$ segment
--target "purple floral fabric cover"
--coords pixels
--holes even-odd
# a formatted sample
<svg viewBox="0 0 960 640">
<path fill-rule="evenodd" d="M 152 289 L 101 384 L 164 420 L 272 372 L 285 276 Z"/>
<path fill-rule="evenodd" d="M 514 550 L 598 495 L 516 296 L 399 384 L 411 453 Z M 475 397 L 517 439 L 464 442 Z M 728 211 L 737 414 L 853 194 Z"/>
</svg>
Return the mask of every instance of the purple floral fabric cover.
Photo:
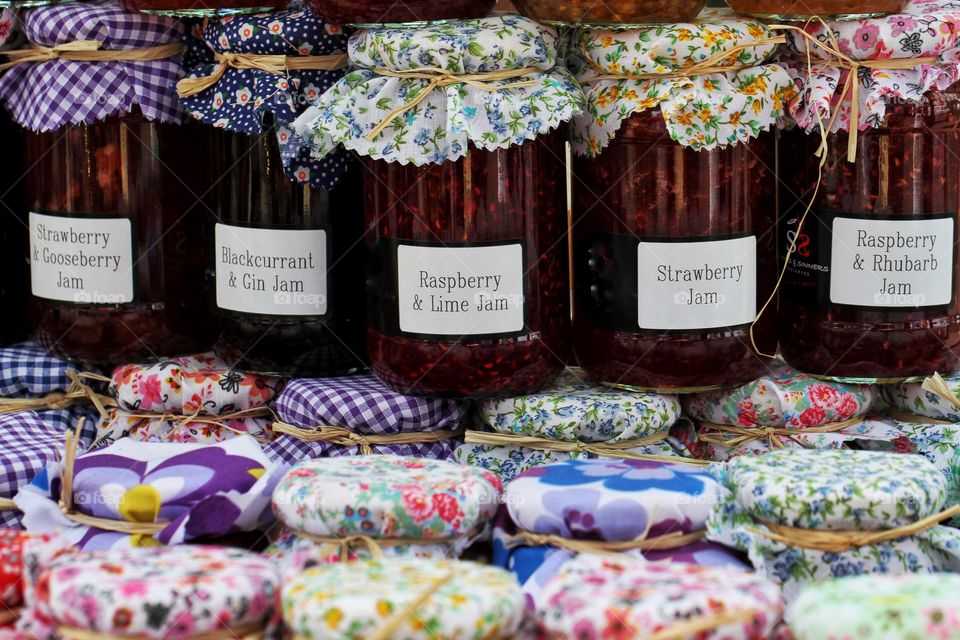
<svg viewBox="0 0 960 640">
<path fill-rule="evenodd" d="M 272 116 L 281 152 L 285 151 L 292 135 L 291 122 L 341 77 L 345 71 L 292 70 L 281 76 L 257 69 L 238 69 L 228 67 L 219 82 L 203 92 L 180 99 L 189 116 L 214 126 L 248 134 L 262 134 L 265 115 Z M 339 26 L 332 25 L 302 7 L 288 10 L 245 16 L 231 16 L 205 19 L 193 29 L 194 38 L 190 40 L 191 54 L 186 62 L 194 61 L 186 72 L 187 77 L 209 76 L 217 67 L 211 53 L 282 55 L 290 57 L 327 55 L 347 52 L 347 38 Z M 347 155 L 340 149 L 319 160 L 312 159 L 308 150 L 304 149 L 295 157 L 284 154 L 284 168 L 289 178 L 316 188 L 329 189 L 335 186 L 346 167 Z"/>
<path fill-rule="evenodd" d="M 37 413 L 28 411 L 12 414 L 0 415 L 0 497 L 9 499 L 14 497 L 21 488 L 29 484 L 37 474 L 41 474 L 47 465 L 58 459 L 63 448 L 64 438 L 60 430 L 40 419 Z M 0 510 L 0 528 L 21 528 L 21 513 L 16 510 Z"/>
<path fill-rule="evenodd" d="M 280 421 L 308 430 L 326 426 L 340 427 L 360 435 L 387 435 L 401 433 L 458 429 L 468 413 L 468 404 L 457 400 L 409 396 L 394 392 L 372 375 L 318 379 L 295 379 L 289 382 L 276 400 L 276 410 Z M 289 435 L 280 435 L 264 449 L 270 460 L 292 464 L 305 458 L 332 457 L 358 454 L 358 448 L 322 442 L 306 442 Z M 420 457 L 441 460 L 449 459 L 462 439 L 451 439 L 433 443 L 419 443 L 371 446 L 373 453 Z"/>
<path fill-rule="evenodd" d="M 249 436 L 241 436 L 218 444 L 147 443 L 124 439 L 113 444 L 78 456 L 74 468 L 74 505 L 78 512 L 110 520 L 134 522 L 168 522 L 167 526 L 153 536 L 123 534 L 78 524 L 63 515 L 58 506 L 62 485 L 60 463 L 51 464 L 17 495 L 16 502 L 23 512 L 26 530 L 42 532 L 63 529 L 73 544 L 84 550 L 179 544 L 202 537 L 217 537 L 236 532 L 257 530 L 271 524 L 270 499 L 279 474 L 274 475 L 275 466 L 265 458 L 256 440 Z"/>
<path fill-rule="evenodd" d="M 804 29 L 821 42 L 838 42 L 841 53 L 854 60 L 901 59 L 932 57 L 938 62 L 921 64 L 909 70 L 861 69 L 858 75 L 860 109 L 858 126 L 860 130 L 881 126 L 889 100 L 920 100 L 928 91 L 946 89 L 960 79 L 960 3 L 955 0 L 912 0 L 902 13 L 868 20 L 812 22 Z M 786 31 L 790 53 L 781 60 L 799 87 L 798 96 L 788 103 L 788 110 L 795 121 L 807 131 L 814 131 L 821 122 L 826 126 L 838 111 L 833 127 L 834 132 L 850 130 L 851 104 L 849 99 L 837 104 L 848 74 L 845 69 L 816 62 L 831 58 L 829 54 L 811 45 L 810 52 L 813 59 L 812 78 L 808 80 L 805 39 L 797 33 Z"/>
<path fill-rule="evenodd" d="M 33 131 L 52 131 L 69 124 L 90 123 L 138 109 L 147 120 L 175 123 L 181 122 L 182 112 L 172 85 L 182 76 L 179 56 L 169 59 L 146 62 L 78 62 L 62 60 L 20 64 L 0 74 L 0 98 L 17 123 Z M 85 2 L 71 2 L 36 8 L 24 12 L 24 25 L 28 43 L 49 47 L 82 40 L 101 41 L 103 50 L 123 50 L 145 48 L 179 42 L 183 35 L 182 23 L 172 18 L 129 12 L 122 9 L 118 0 L 92 0 Z"/>
</svg>

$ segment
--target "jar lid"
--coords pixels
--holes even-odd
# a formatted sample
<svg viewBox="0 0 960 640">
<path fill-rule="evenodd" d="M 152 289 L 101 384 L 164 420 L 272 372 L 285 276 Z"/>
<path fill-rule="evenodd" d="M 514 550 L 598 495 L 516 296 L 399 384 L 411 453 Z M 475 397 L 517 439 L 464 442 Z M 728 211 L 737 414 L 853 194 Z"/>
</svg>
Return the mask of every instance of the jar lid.
<svg viewBox="0 0 960 640">
<path fill-rule="evenodd" d="M 60 58 L 20 63 L 0 74 L 0 97 L 18 124 L 33 131 L 52 131 L 70 124 L 90 123 L 139 110 L 147 120 L 179 124 L 183 114 L 172 87 L 181 75 L 179 55 L 167 53 L 164 58 L 145 61 L 74 61 Z M 100 42 L 99 50 L 117 52 L 146 49 L 179 43 L 183 34 L 182 23 L 172 18 L 124 11 L 117 0 L 90 0 L 35 8 L 24 12 L 24 26 L 29 45 L 53 48 L 79 42 Z"/>
<path fill-rule="evenodd" d="M 827 531 L 874 530 L 901 527 L 938 513 L 945 505 L 948 487 L 946 478 L 932 463 L 919 456 L 880 452 L 851 450 L 778 450 L 759 456 L 741 456 L 727 463 L 721 474 L 721 482 L 732 492 L 737 508 L 756 521 L 797 528 Z"/>
<path fill-rule="evenodd" d="M 880 640 L 888 638 L 960 638 L 960 606 L 956 597 L 960 590 L 960 575 L 938 574 L 869 575 L 830 580 L 812 586 L 803 593 L 788 611 L 786 618 L 796 640 L 829 640 L 835 638 L 857 638 L 861 640 Z"/>
<path fill-rule="evenodd" d="M 187 80 L 209 79 L 180 97 L 188 115 L 209 125 L 242 133 L 259 134 L 264 130 L 264 117 L 270 114 L 281 150 L 285 151 L 292 134 L 291 123 L 305 108 L 343 76 L 346 65 L 347 37 L 339 26 L 329 24 L 304 8 L 243 16 L 230 16 L 206 19 L 195 27 L 188 45 L 190 49 L 184 60 Z M 299 157 L 284 156 L 284 169 L 289 178 L 316 188 L 331 189 L 336 185 L 346 168 L 346 155 L 338 151 L 318 160 L 312 160 L 305 149 Z M 303 69 L 268 60 L 260 56 L 283 56 L 309 62 L 313 68 Z M 247 55 L 246 62 L 223 62 L 222 54 Z"/>
<path fill-rule="evenodd" d="M 360 535 L 383 539 L 396 538 L 423 539 L 461 537 L 486 524 L 497 510 L 503 485 L 489 472 L 450 462 L 394 456 L 370 455 L 304 461 L 293 468 L 281 480 L 273 493 L 273 508 L 278 518 L 291 529 L 320 537 Z"/>
<path fill-rule="evenodd" d="M 857 70 L 860 131 L 881 125 L 888 101 L 902 100 L 919 101 L 929 91 L 947 89 L 960 79 L 960 7 L 955 0 L 912 0 L 901 14 L 851 21 L 832 20 L 825 23 L 813 21 L 802 27 L 812 40 L 835 49 L 850 61 L 874 61 L 874 66 L 866 66 Z M 790 55 L 783 55 L 781 60 L 797 84 L 798 92 L 788 103 L 788 110 L 795 121 L 808 132 L 833 121 L 832 131 L 850 131 L 852 92 L 844 89 L 850 65 L 837 65 L 837 58 L 821 46 L 815 45 L 797 31 L 785 31 Z M 903 60 L 917 60 L 917 64 L 904 67 L 896 63 Z M 809 48 L 813 68 L 808 69 L 806 52 Z M 833 63 L 825 64 L 821 61 L 833 59 Z"/>
<path fill-rule="evenodd" d="M 940 377 L 944 385 L 936 391 L 924 389 L 925 382 L 906 382 L 897 384 L 881 385 L 880 390 L 881 396 L 891 407 L 908 414 L 914 414 L 919 423 L 923 417 L 956 423 L 960 423 L 960 373 Z"/>
<path fill-rule="evenodd" d="M 371 158 L 418 165 L 456 160 L 466 154 L 470 145 L 490 151 L 520 144 L 554 129 L 580 111 L 582 92 L 568 71 L 557 64 L 558 37 L 556 30 L 513 14 L 459 22 L 449 21 L 415 29 L 384 28 L 361 30 L 349 39 L 349 56 L 355 68 L 304 112 L 293 125 L 300 144 L 309 147 L 314 157 L 323 157 L 338 144 Z"/>
<path fill-rule="evenodd" d="M 519 630 L 524 618 L 524 597 L 513 575 L 500 569 L 475 563 L 444 560 L 390 559 L 375 561 L 362 561 L 324 566 L 308 570 L 284 586 L 282 595 L 284 620 L 296 636 L 312 640 L 339 640 L 346 637 L 372 637 L 409 610 L 410 616 L 401 619 L 400 631 L 388 637 L 401 637 L 405 640 L 432 640 L 438 638 L 482 638 L 493 640 L 512 638 Z"/>
<path fill-rule="evenodd" d="M 53 425 L 47 423 L 32 410 L 0 415 L 0 498 L 13 499 L 20 489 L 26 486 L 50 464 L 59 459 L 63 441 L 62 433 Z M 16 509 L 0 509 L 0 528 L 21 528 L 21 512 Z"/>
<path fill-rule="evenodd" d="M 762 426 L 801 429 L 841 422 L 865 416 L 877 398 L 875 386 L 821 380 L 796 371 L 784 364 L 773 365 L 768 375 L 734 389 L 705 392 L 686 396 L 683 401 L 686 414 L 696 420 L 718 424 L 748 427 Z"/>
<path fill-rule="evenodd" d="M 771 637 L 784 612 L 784 603 L 778 587 L 755 573 L 733 569 L 711 568 L 685 564 L 653 563 L 627 557 L 620 558 L 607 555 L 583 554 L 563 565 L 558 573 L 547 582 L 537 602 L 536 614 L 540 627 L 550 636 L 607 637 L 703 637 L 744 638 Z"/>
<path fill-rule="evenodd" d="M 707 9 L 694 23 L 672 24 L 620 30 L 582 30 L 574 33 L 570 53 L 570 63 L 586 92 L 586 104 L 583 114 L 573 120 L 572 142 L 574 151 L 581 155 L 596 156 L 615 137 L 623 122 L 632 115 L 660 107 L 671 138 L 683 146 L 699 150 L 707 150 L 748 141 L 774 126 L 784 114 L 784 103 L 794 92 L 793 82 L 783 67 L 768 61 L 777 50 L 780 37 L 760 21 L 740 16 L 726 9 Z"/>
<path fill-rule="evenodd" d="M 237 549 L 203 546 L 177 546 L 165 548 L 133 548 L 63 556 L 46 567 L 38 582 L 36 606 L 50 621 L 56 636 L 64 636 L 63 628 L 123 637 L 190 639 L 211 634 L 222 634 L 226 637 L 244 637 L 262 632 L 279 617 L 280 579 L 272 563 L 256 554 Z"/>
</svg>

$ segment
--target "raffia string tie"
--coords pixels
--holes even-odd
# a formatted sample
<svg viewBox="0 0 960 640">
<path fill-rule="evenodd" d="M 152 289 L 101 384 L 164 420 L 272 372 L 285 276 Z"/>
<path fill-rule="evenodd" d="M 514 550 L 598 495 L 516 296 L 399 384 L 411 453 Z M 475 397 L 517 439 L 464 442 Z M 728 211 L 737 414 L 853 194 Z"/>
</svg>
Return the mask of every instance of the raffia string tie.
<svg viewBox="0 0 960 640">
<path fill-rule="evenodd" d="M 234 627 L 219 629 L 205 633 L 189 636 L 183 640 L 260 640 L 265 637 L 264 622 L 258 621 Z M 58 626 L 56 635 L 64 640 L 143 640 L 143 636 L 137 635 L 119 635 L 67 626 Z"/>
<path fill-rule="evenodd" d="M 687 533 L 675 532 L 649 538 L 646 532 L 629 541 L 614 541 L 571 539 L 552 534 L 538 534 L 527 531 L 520 531 L 505 538 L 505 545 L 508 550 L 521 546 L 551 546 L 577 553 L 619 553 L 632 550 L 648 551 L 677 549 L 699 541 L 704 538 L 706 530 L 698 530 Z"/>
<path fill-rule="evenodd" d="M 16 511 L 18 508 L 14 501 L 9 498 L 0 498 L 0 512 Z"/>
<path fill-rule="evenodd" d="M 210 425 L 240 435 L 251 435 L 247 432 L 229 425 L 229 421 L 260 417 L 275 419 L 277 414 L 268 406 L 261 406 L 215 416 L 202 415 L 199 410 L 190 415 L 167 413 L 151 413 L 147 412 L 137 413 L 122 412 L 119 417 L 126 419 L 137 419 L 170 422 L 174 423 L 174 427 L 164 434 L 163 439 L 168 441 L 175 436 L 178 431 L 190 424 L 201 424 Z M 97 448 L 111 436 L 112 430 L 107 430 L 89 447 L 92 449 Z M 272 441 L 271 437 L 252 436 L 261 443 L 268 443 Z"/>
<path fill-rule="evenodd" d="M 287 435 L 306 442 L 325 442 L 337 445 L 351 447 L 356 446 L 362 455 L 369 455 L 373 453 L 372 446 L 439 442 L 459 437 L 465 434 L 464 429 L 373 435 L 364 435 L 355 433 L 342 427 L 332 426 L 321 426 L 314 429 L 305 429 L 282 422 L 275 422 L 272 426 L 273 433 Z"/>
<path fill-rule="evenodd" d="M 443 587 L 452 581 L 455 576 L 455 571 L 450 571 L 435 581 L 404 608 L 394 614 L 380 627 L 367 636 L 367 640 L 390 640 L 400 635 L 400 626 L 409 619 L 415 616 L 417 611 L 425 604 Z"/>
<path fill-rule="evenodd" d="M 387 114 L 375 128 L 367 135 L 367 140 L 374 141 L 394 119 L 417 107 L 436 89 L 459 84 L 464 84 L 489 92 L 494 92 L 537 85 L 535 80 L 523 80 L 506 84 L 494 84 L 501 81 L 517 79 L 546 71 L 537 67 L 528 67 L 498 71 L 458 74 L 437 67 L 424 67 L 416 69 L 396 71 L 381 67 L 377 67 L 372 70 L 380 76 L 393 77 L 404 79 L 420 79 L 429 81 L 410 101 Z"/>
<path fill-rule="evenodd" d="M 343 563 L 349 560 L 351 552 L 360 549 L 366 550 L 373 559 L 380 559 L 384 557 L 383 548 L 390 547 L 436 545 L 453 544 L 463 540 L 469 540 L 476 532 L 469 532 L 461 536 L 453 537 L 421 538 L 376 538 L 363 534 L 353 534 L 345 536 L 319 536 L 300 530 L 292 530 L 293 534 L 321 545 L 321 554 L 326 555 L 336 551 Z"/>
<path fill-rule="evenodd" d="M 318 56 L 296 56 L 253 54 L 224 53 L 215 53 L 214 59 L 218 64 L 210 75 L 193 78 L 183 78 L 176 84 L 177 96 L 184 98 L 200 93 L 216 85 L 222 78 L 228 68 L 261 70 L 274 75 L 287 75 L 289 71 L 298 70 L 336 71 L 345 68 L 348 63 L 348 56 L 341 52 Z"/>
<path fill-rule="evenodd" d="M 711 423 L 706 422 L 699 425 L 701 429 L 717 432 L 718 433 L 698 433 L 698 438 L 703 441 L 727 447 L 736 447 L 755 440 L 766 440 L 772 448 L 786 448 L 780 438 L 785 437 L 800 444 L 795 438 L 797 435 L 811 434 L 835 433 L 863 422 L 864 418 L 852 418 L 847 420 L 829 423 L 814 427 L 805 427 L 801 429 L 793 429 L 764 426 L 749 427 Z"/>
<path fill-rule="evenodd" d="M 752 531 L 766 538 L 794 547 L 842 554 L 852 548 L 887 542 L 916 535 L 937 526 L 941 521 L 960 515 L 960 503 L 939 513 L 901 527 L 876 531 L 833 531 L 802 529 L 761 521 L 757 522 L 768 530 L 754 528 Z"/>
<path fill-rule="evenodd" d="M 0 398 L 0 414 L 33 410 L 57 410 L 88 402 L 94 405 L 101 417 L 106 417 L 108 407 L 115 407 L 117 402 L 111 397 L 97 393 L 88 385 L 82 381 L 91 380 L 110 383 L 111 379 L 94 373 L 78 373 L 73 370 L 66 370 L 66 374 L 70 382 L 66 391 L 62 392 L 58 391 L 49 393 L 42 397 L 34 398 Z"/>
<path fill-rule="evenodd" d="M 906 411 L 894 408 L 888 408 L 887 411 L 888 416 L 900 422 L 916 424 L 931 425 L 954 425 L 957 424 L 948 420 L 937 419 Z"/>
<path fill-rule="evenodd" d="M 0 58 L 6 58 L 6 62 L 0 64 L 0 71 L 10 68 L 19 64 L 45 62 L 55 60 L 62 60 L 80 62 L 141 62 L 161 60 L 175 57 L 184 51 L 184 45 L 180 43 L 172 43 L 145 48 L 118 50 L 101 50 L 102 43 L 98 41 L 82 40 L 49 47 L 36 45 L 26 49 L 8 51 L 0 53 Z"/>
<path fill-rule="evenodd" d="M 950 403 L 955 409 L 960 409 L 960 401 L 953 392 L 939 373 L 934 373 L 933 375 L 925 379 L 922 384 L 922 389 L 934 394 Z"/>
</svg>

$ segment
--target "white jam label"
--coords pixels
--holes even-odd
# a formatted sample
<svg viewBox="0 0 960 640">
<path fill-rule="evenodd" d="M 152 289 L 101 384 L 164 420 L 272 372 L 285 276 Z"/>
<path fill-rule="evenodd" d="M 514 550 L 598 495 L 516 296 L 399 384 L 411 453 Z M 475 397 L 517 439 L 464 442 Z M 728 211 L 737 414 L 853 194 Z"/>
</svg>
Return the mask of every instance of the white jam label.
<svg viewBox="0 0 960 640">
<path fill-rule="evenodd" d="M 830 279 L 830 301 L 836 304 L 886 308 L 943 306 L 951 303 L 953 290 L 954 242 L 954 218 L 902 220 L 861 219 L 838 217 L 833 221 Z"/>
<path fill-rule="evenodd" d="M 512 333 L 523 330 L 525 321 L 523 251 L 521 243 L 483 247 L 428 247 L 401 245 L 397 247 L 399 322 L 401 332 L 430 335 L 488 335 Z"/>
<path fill-rule="evenodd" d="M 125 218 L 67 217 L 29 212 L 31 282 L 33 296 L 46 299 L 84 304 L 120 304 L 134 301 L 133 243 L 131 221 Z"/>
<path fill-rule="evenodd" d="M 327 255 L 326 234 L 325 230 L 300 230 L 251 228 L 217 224 L 215 230 L 217 307 L 244 313 L 286 316 L 323 315 L 327 310 Z"/>
<path fill-rule="evenodd" d="M 739 326 L 753 322 L 756 312 L 756 236 L 746 236 L 741 238 L 711 241 L 671 242 L 654 242 L 640 241 L 638 249 L 638 324 L 641 329 L 656 330 L 692 330 Z"/>
</svg>

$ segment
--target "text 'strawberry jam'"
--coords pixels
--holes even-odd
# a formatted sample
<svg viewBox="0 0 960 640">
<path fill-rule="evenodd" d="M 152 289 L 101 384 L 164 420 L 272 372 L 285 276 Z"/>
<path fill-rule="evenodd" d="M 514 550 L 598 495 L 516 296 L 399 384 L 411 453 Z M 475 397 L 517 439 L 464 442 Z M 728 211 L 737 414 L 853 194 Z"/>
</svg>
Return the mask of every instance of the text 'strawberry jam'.
<svg viewBox="0 0 960 640">
<path fill-rule="evenodd" d="M 368 245 L 372 253 L 370 324 L 368 346 L 373 371 L 391 387 L 410 393 L 451 396 L 518 395 L 544 386 L 563 369 L 569 347 L 569 298 L 564 149 L 562 134 L 556 133 L 499 151 L 471 150 L 462 160 L 420 167 L 368 160 L 365 187 Z"/>
<path fill-rule="evenodd" d="M 838 20 L 850 20 L 881 16 L 900 12 L 909 4 L 909 0 L 726 0 L 728 5 L 734 10 L 743 14 L 778 20 L 807 20 L 815 17 Z"/>
<path fill-rule="evenodd" d="M 831 134 L 822 185 L 799 236 L 780 294 L 782 354 L 788 363 L 800 370 L 815 375 L 857 381 L 900 380 L 954 370 L 960 362 L 960 305 L 956 292 L 960 268 L 957 258 L 957 219 L 960 208 L 960 131 L 960 87 L 955 86 L 944 92 L 929 92 L 922 101 L 891 101 L 886 108 L 886 115 L 879 127 L 860 132 L 855 163 L 847 163 L 847 133 Z M 817 180 L 819 136 L 798 130 L 784 135 L 782 146 L 783 175 L 792 193 L 805 194 Z M 807 201 L 798 201 L 786 210 L 784 247 L 793 240 Z"/>
<path fill-rule="evenodd" d="M 432 0 L 307 0 L 307 4 L 311 10 L 333 24 L 357 24 L 370 25 L 393 24 L 412 24 L 446 20 L 462 20 L 480 18 L 489 15 L 497 0 L 454 0 L 443 2 Z"/>
</svg>

